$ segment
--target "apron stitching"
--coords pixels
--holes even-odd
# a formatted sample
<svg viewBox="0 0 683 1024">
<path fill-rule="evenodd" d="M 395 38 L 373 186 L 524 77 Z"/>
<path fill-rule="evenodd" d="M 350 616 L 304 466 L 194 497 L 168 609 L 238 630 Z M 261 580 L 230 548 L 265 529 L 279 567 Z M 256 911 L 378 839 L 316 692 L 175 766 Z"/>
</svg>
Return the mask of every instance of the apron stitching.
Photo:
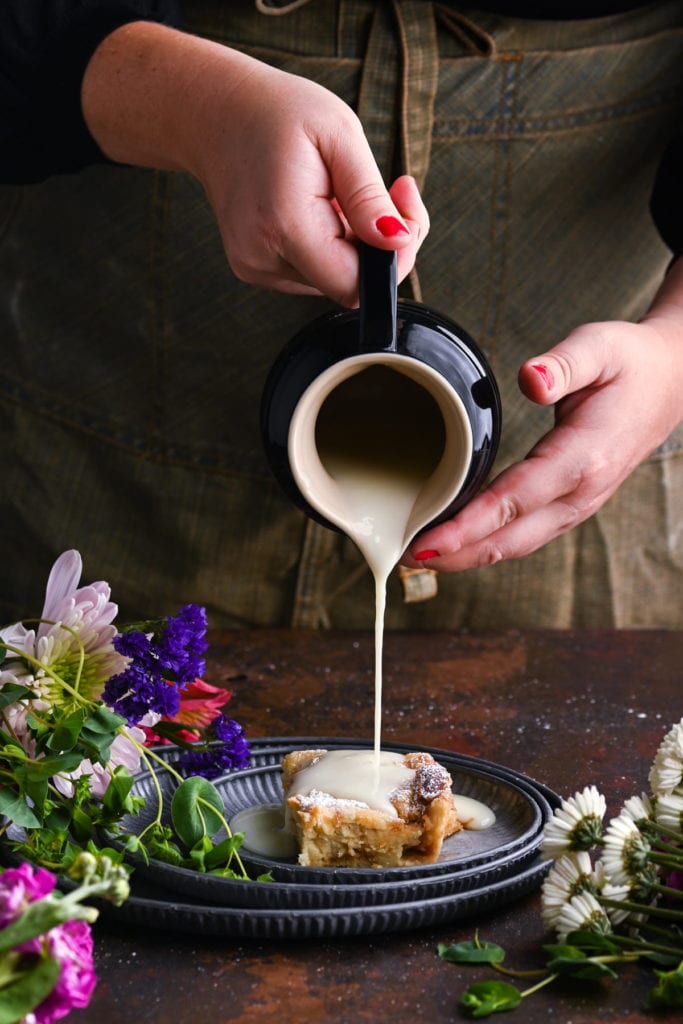
<svg viewBox="0 0 683 1024">
<path fill-rule="evenodd" d="M 497 150 L 491 201 L 489 282 L 486 307 L 487 311 L 484 333 L 489 345 L 489 355 L 495 370 L 496 362 L 495 343 L 502 307 L 502 290 L 504 282 L 508 231 L 508 203 L 512 169 L 510 123 L 516 108 L 521 54 L 499 56 L 501 71 L 501 84 L 499 101 L 498 128 L 500 140 Z"/>
</svg>

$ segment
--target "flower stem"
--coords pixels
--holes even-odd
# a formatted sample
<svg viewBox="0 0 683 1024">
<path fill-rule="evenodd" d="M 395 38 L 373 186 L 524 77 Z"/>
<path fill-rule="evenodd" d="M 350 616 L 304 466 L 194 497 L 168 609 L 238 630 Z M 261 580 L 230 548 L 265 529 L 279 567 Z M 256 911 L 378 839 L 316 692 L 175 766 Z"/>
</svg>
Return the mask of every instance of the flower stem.
<svg viewBox="0 0 683 1024">
<path fill-rule="evenodd" d="M 522 998 L 526 997 L 534 993 L 560 976 L 554 972 L 530 988 L 520 993 Z"/>
<path fill-rule="evenodd" d="M 679 956 L 683 955 L 683 947 L 678 947 L 631 938 L 613 933 L 609 937 L 610 940 L 623 947 L 627 950 L 631 949 L 639 955 L 646 955 L 647 953 L 658 952 Z"/>
<path fill-rule="evenodd" d="M 658 821 L 656 823 L 656 828 L 659 833 L 672 839 L 682 844 L 683 844 L 683 833 L 677 830 L 665 825 Z"/>
<path fill-rule="evenodd" d="M 667 885 L 657 883 L 653 883 L 652 888 L 666 896 L 677 899 L 683 899 L 683 891 Z"/>
<path fill-rule="evenodd" d="M 672 920 L 683 921 L 683 911 L 669 910 L 656 906 L 650 906 L 622 900 L 616 900 L 601 896 L 598 901 L 602 905 L 616 908 L 650 916 L 656 916 Z"/>
</svg>

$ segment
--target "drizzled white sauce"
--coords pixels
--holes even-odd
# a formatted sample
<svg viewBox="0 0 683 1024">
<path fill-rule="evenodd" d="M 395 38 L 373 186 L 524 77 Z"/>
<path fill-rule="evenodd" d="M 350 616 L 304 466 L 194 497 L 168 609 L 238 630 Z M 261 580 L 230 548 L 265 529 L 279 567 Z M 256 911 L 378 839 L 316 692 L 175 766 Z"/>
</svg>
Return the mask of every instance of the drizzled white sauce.
<svg viewBox="0 0 683 1024">
<path fill-rule="evenodd" d="M 232 833 L 244 832 L 243 847 L 253 853 L 275 859 L 285 859 L 295 857 L 298 851 L 296 838 L 287 825 L 285 818 L 285 807 L 273 804 L 256 806 L 243 809 L 232 817 L 229 823 Z"/>
<path fill-rule="evenodd" d="M 344 800 L 371 807 L 393 817 L 397 817 L 397 812 L 390 800 L 390 795 L 402 785 L 411 781 L 414 776 L 414 770 L 404 766 L 402 754 L 385 751 L 379 751 L 379 772 L 375 752 L 371 750 L 342 749 L 327 752 L 316 761 L 296 774 L 287 795 L 309 797 L 316 803 Z"/>
<path fill-rule="evenodd" d="M 336 484 L 336 507 L 331 518 L 355 543 L 365 558 L 374 577 L 375 591 L 375 664 L 374 771 L 378 774 L 381 736 L 383 639 L 387 579 L 413 535 L 430 520 L 431 510 L 426 510 L 421 521 L 413 516 L 417 499 L 443 454 L 445 440 L 443 419 L 436 403 L 426 391 L 401 374 L 383 367 L 374 367 L 347 380 L 329 395 L 319 412 L 316 427 L 316 445 L 321 464 Z M 383 400 L 373 400 L 373 388 L 379 389 Z"/>
<path fill-rule="evenodd" d="M 476 831 L 488 829 L 495 823 L 496 817 L 494 811 L 487 805 L 475 799 L 457 794 L 453 796 L 457 818 L 465 829 Z"/>
</svg>

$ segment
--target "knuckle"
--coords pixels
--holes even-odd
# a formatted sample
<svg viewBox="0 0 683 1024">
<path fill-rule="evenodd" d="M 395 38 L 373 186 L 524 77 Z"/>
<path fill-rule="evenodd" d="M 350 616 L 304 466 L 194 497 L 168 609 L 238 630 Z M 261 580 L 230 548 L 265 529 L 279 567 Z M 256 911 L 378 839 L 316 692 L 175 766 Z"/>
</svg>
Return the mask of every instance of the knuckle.
<svg viewBox="0 0 683 1024">
<path fill-rule="evenodd" d="M 491 566 L 505 559 L 507 555 L 503 548 L 498 544 L 492 541 L 490 541 L 482 545 L 477 562 L 479 567 Z"/>
</svg>

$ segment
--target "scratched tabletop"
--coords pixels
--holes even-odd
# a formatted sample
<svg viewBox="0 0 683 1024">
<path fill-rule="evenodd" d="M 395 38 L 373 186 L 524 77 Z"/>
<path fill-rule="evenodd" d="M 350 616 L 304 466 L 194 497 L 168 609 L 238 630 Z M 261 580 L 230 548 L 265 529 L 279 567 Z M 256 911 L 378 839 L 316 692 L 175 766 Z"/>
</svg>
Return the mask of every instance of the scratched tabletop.
<svg viewBox="0 0 683 1024">
<path fill-rule="evenodd" d="M 664 732 L 683 715 L 683 633 L 659 631 L 544 631 L 495 634 L 391 633 L 385 638 L 382 740 L 437 748 L 486 759 L 532 777 L 563 796 L 594 783 L 608 798 L 608 815 L 617 814 L 624 799 L 647 788 L 647 771 Z M 493 912 L 423 930 L 334 939 L 259 941 L 206 936 L 131 924 L 109 916 L 95 924 L 97 988 L 89 1007 L 72 1015 L 81 1024 L 127 1021 L 160 1024 L 283 1022 L 287 1024 L 358 1024 L 435 1024 L 465 1020 L 457 999 L 469 983 L 495 977 L 490 968 L 446 963 L 436 955 L 437 943 L 470 939 L 475 931 L 507 948 L 506 964 L 524 970 L 543 966 L 540 944 L 548 939 L 541 921 L 537 892 Z M 206 680 L 231 690 L 230 715 L 240 721 L 250 737 L 328 736 L 372 740 L 374 705 L 374 653 L 371 633 L 272 631 L 237 631 L 213 635 L 207 666 Z M 582 1024 L 663 1020 L 643 1008 L 652 981 L 648 969 L 620 968 L 619 981 L 595 982 L 582 986 L 554 983 L 525 1001 L 506 1021 Z"/>
</svg>

